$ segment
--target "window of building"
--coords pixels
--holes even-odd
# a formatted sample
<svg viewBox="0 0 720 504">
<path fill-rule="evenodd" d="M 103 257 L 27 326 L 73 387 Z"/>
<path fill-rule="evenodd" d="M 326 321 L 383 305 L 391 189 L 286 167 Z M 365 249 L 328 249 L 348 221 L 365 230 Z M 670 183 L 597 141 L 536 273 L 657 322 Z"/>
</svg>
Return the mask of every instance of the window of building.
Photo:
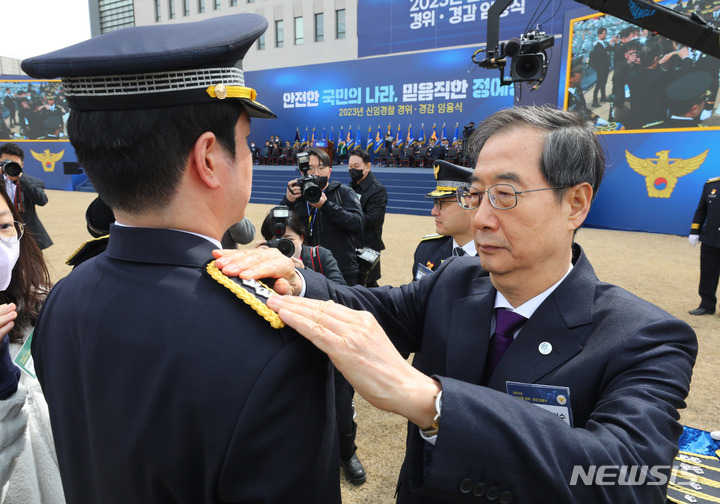
<svg viewBox="0 0 720 504">
<path fill-rule="evenodd" d="M 248 4 L 253 3 L 255 3 L 255 0 L 247 0 L 247 2 Z"/>
<path fill-rule="evenodd" d="M 284 29 L 283 20 L 275 20 L 275 47 L 284 47 Z"/>
<path fill-rule="evenodd" d="M 345 16 L 345 9 L 336 10 L 336 39 L 346 39 Z"/>
<path fill-rule="evenodd" d="M 160 23 L 161 19 L 161 13 L 160 0 L 155 0 L 155 21 Z"/>
<path fill-rule="evenodd" d="M 314 35 L 314 42 L 324 42 L 324 13 L 316 13 L 314 16 L 315 20 Z"/>
<path fill-rule="evenodd" d="M 214 10 L 217 10 L 221 9 L 221 0 L 214 0 Z"/>
<path fill-rule="evenodd" d="M 230 7 L 236 7 L 238 4 L 237 0 L 230 0 Z"/>
<path fill-rule="evenodd" d="M 190 14 L 190 0 L 183 0 L 183 16 L 189 16 Z"/>
<path fill-rule="evenodd" d="M 168 5 L 169 19 L 174 19 L 175 17 L 175 1 L 173 0 L 168 0 Z"/>
<path fill-rule="evenodd" d="M 303 29 L 304 25 L 303 21 L 303 17 L 294 17 L 294 29 L 295 33 L 294 34 L 295 38 L 294 41 L 295 45 L 302 45 L 304 42 L 304 34 Z"/>
<path fill-rule="evenodd" d="M 198 13 L 204 13 L 205 11 L 205 0 L 198 0 Z"/>
<path fill-rule="evenodd" d="M 265 48 L 265 33 L 264 33 L 258 38 L 257 45 L 257 49 L 260 50 L 264 50 Z"/>
</svg>

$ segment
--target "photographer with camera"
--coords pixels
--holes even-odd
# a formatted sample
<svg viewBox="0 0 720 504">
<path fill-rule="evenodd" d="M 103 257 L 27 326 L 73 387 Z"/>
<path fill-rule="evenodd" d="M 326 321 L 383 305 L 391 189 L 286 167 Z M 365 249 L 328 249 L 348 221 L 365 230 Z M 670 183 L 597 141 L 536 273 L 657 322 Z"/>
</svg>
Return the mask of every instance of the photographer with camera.
<svg viewBox="0 0 720 504">
<path fill-rule="evenodd" d="M 359 272 L 356 246 L 360 244 L 360 235 L 365 225 L 365 219 L 358 196 L 352 189 L 336 181 L 328 182 L 332 171 L 329 156 L 320 149 L 311 148 L 297 156 L 298 166 L 302 176 L 289 182 L 286 195 L 281 203 L 297 214 L 301 221 L 309 223 L 305 235 L 310 246 L 320 245 L 330 250 L 336 260 L 346 282 L 350 286 L 358 284 Z M 335 370 L 335 399 L 340 451 L 340 463 L 348 482 L 354 485 L 360 485 L 366 482 L 366 472 L 356 453 L 355 441 L 357 428 L 354 418 L 353 396 L 354 390 L 340 372 Z"/>
<path fill-rule="evenodd" d="M 337 181 L 329 181 L 332 170 L 327 152 L 312 148 L 298 155 L 298 166 L 302 176 L 288 183 L 286 195 L 280 204 L 288 206 L 302 221 L 308 222 L 307 241 L 310 246 L 320 245 L 330 250 L 336 259 L 347 284 L 352 286 L 358 283 L 359 269 L 355 250 L 365 223 L 365 219 L 359 199 L 353 190 Z"/>
<path fill-rule="evenodd" d="M 35 205 L 44 206 L 49 201 L 44 190 L 44 182 L 40 179 L 23 173 L 24 152 L 16 143 L 6 143 L 0 147 L 0 165 L 2 169 L 6 192 L 17 209 L 30 235 L 34 238 L 41 250 L 45 249 L 51 246 L 53 242 L 36 213 Z"/>
<path fill-rule="evenodd" d="M 304 244 L 304 227 L 299 217 L 285 206 L 276 206 L 268 213 L 261 226 L 261 234 L 266 241 L 258 241 L 258 246 L 266 246 L 277 249 L 285 255 L 293 259 L 296 267 L 310 269 L 322 274 L 330 280 L 341 285 L 346 285 L 345 281 L 335 259 L 329 250 L 320 246 L 311 247 Z"/>
</svg>

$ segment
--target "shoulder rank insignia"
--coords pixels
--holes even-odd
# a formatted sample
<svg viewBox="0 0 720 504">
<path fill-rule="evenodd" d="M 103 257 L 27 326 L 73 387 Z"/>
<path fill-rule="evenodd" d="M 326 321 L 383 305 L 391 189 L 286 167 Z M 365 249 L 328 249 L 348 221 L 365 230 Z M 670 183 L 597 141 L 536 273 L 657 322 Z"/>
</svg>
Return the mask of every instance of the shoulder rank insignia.
<svg viewBox="0 0 720 504">
<path fill-rule="evenodd" d="M 708 183 L 720 181 L 720 177 L 715 177 L 710 179 L 709 179 L 705 182 Z"/>
<path fill-rule="evenodd" d="M 209 276 L 228 289 L 270 323 L 273 328 L 278 329 L 283 328 L 285 325 L 277 314 L 266 305 L 267 300 L 271 295 L 275 293 L 271 288 L 259 281 L 229 277 L 223 274 L 215 265 L 214 260 L 207 263 L 206 270 Z"/>
<path fill-rule="evenodd" d="M 74 267 L 91 258 L 103 252 L 106 248 L 108 243 L 109 235 L 104 235 L 84 242 L 66 261 L 66 264 Z"/>
<path fill-rule="evenodd" d="M 430 235 L 426 235 L 420 239 L 422 240 L 420 241 L 434 240 L 432 239 L 445 238 L 446 236 L 447 235 L 435 234 L 431 234 Z"/>
</svg>

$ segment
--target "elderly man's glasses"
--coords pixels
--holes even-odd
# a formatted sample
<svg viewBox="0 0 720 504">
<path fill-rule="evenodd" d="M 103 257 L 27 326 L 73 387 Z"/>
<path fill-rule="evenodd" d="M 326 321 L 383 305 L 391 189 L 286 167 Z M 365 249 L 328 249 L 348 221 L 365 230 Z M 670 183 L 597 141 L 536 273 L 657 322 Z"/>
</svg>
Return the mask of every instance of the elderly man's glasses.
<svg viewBox="0 0 720 504">
<path fill-rule="evenodd" d="M 561 187 L 551 187 L 522 191 L 517 191 L 511 184 L 497 184 L 489 187 L 487 191 L 479 191 L 472 187 L 462 187 L 457 189 L 456 195 L 457 201 L 460 207 L 471 210 L 478 208 L 485 194 L 488 194 L 491 205 L 495 208 L 501 210 L 513 209 L 518 204 L 518 195 L 526 193 L 555 189 L 561 189 Z"/>
<path fill-rule="evenodd" d="M 0 224 L 0 241 L 8 244 L 12 244 L 17 242 L 23 237 L 25 224 L 17 221 L 11 221 L 6 223 Z"/>
</svg>

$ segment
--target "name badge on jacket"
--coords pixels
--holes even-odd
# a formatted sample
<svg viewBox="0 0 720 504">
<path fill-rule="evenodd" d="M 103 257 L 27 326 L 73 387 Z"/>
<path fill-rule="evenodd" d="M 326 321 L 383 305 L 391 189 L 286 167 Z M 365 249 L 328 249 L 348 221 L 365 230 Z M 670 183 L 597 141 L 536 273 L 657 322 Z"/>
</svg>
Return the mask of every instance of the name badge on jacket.
<svg viewBox="0 0 720 504">
<path fill-rule="evenodd" d="M 570 406 L 570 390 L 568 387 L 525 383 L 506 381 L 506 390 L 508 394 L 519 399 L 529 402 L 556 415 L 571 427 L 573 427 L 572 412 Z"/>
</svg>

